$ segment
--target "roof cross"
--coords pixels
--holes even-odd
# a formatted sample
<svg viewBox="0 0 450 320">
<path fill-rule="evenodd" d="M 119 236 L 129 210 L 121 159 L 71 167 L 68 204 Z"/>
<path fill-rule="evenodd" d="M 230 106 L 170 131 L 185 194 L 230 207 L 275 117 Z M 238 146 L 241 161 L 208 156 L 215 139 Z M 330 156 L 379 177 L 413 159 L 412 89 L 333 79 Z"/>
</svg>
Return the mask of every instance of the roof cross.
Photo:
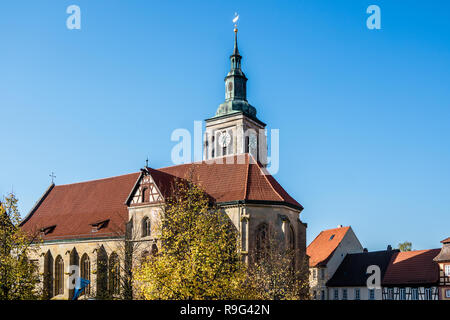
<svg viewBox="0 0 450 320">
<path fill-rule="evenodd" d="M 55 172 L 50 172 L 52 173 L 48 176 L 50 176 L 52 180 L 52 184 L 54 184 L 54 180 L 56 177 L 54 173 Z"/>
</svg>

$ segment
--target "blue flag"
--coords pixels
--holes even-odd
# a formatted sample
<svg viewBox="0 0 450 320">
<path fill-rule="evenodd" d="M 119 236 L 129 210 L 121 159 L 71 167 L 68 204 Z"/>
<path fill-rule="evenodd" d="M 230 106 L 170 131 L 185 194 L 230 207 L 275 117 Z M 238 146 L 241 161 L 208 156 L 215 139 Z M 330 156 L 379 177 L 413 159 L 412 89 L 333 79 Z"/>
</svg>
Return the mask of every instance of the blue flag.
<svg viewBox="0 0 450 320">
<path fill-rule="evenodd" d="M 77 300 L 78 298 L 86 287 L 90 284 L 90 281 L 82 278 L 78 278 L 76 281 L 75 289 L 73 299 L 71 300 Z"/>
</svg>

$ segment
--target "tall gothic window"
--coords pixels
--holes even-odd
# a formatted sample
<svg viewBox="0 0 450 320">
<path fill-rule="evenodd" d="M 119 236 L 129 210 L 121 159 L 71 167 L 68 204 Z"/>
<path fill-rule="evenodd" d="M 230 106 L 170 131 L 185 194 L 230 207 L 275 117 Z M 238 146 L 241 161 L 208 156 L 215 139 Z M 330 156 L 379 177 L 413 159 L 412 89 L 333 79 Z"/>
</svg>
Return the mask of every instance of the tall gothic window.
<svg viewBox="0 0 450 320">
<path fill-rule="evenodd" d="M 263 223 L 258 226 L 256 233 L 256 258 L 258 262 L 264 255 L 268 248 L 269 243 L 268 234 L 268 225 L 265 223 Z"/>
<path fill-rule="evenodd" d="M 91 281 L 90 272 L 91 274 L 90 267 L 90 261 L 89 257 L 86 253 L 81 257 L 80 274 L 81 278 Z M 90 283 L 85 289 L 82 294 L 85 295 L 83 294 L 89 295 L 90 293 Z"/>
<path fill-rule="evenodd" d="M 142 237 L 146 237 L 151 235 L 151 222 L 149 218 L 148 217 L 144 217 L 142 221 Z"/>
<path fill-rule="evenodd" d="M 96 265 L 97 272 L 96 279 L 96 291 L 97 299 L 104 299 L 108 298 L 108 256 L 106 250 L 102 244 L 97 250 Z"/>
<path fill-rule="evenodd" d="M 51 250 L 48 250 L 44 257 L 44 261 L 43 290 L 44 298 L 48 299 L 52 298 L 54 294 L 53 285 L 53 270 L 54 262 L 53 257 L 50 251 Z"/>
<path fill-rule="evenodd" d="M 65 294 L 64 293 L 64 263 L 63 259 L 59 254 L 55 260 L 55 295 Z"/>
<path fill-rule="evenodd" d="M 120 293 L 120 264 L 118 255 L 114 252 L 113 252 L 110 257 L 109 262 L 109 291 L 110 295 L 116 295 Z"/>
</svg>

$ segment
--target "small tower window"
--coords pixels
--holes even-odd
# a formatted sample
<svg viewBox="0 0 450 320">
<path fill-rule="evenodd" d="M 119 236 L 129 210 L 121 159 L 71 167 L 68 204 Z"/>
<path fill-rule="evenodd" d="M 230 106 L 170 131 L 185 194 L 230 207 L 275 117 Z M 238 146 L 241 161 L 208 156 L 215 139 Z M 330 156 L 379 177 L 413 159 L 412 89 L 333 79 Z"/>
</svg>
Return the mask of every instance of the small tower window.
<svg viewBox="0 0 450 320">
<path fill-rule="evenodd" d="M 142 221 L 142 237 L 146 237 L 151 235 L 151 223 L 149 218 L 148 217 L 144 217 L 144 219 Z"/>
<path fill-rule="evenodd" d="M 142 190 L 142 194 L 141 198 L 142 202 L 143 203 L 147 201 L 146 194 L 148 189 L 147 188 L 143 188 Z"/>
</svg>

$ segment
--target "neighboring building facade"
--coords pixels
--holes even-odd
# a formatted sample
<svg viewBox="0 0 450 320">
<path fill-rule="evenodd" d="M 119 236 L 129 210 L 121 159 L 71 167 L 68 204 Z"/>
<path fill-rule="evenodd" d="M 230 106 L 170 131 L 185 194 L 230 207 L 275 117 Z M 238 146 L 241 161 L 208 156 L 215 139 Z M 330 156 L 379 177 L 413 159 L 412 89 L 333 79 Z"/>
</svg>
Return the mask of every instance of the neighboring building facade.
<svg viewBox="0 0 450 320">
<path fill-rule="evenodd" d="M 240 234 L 240 251 L 245 261 L 249 261 L 271 230 L 281 235 L 286 243 L 296 250 L 298 263 L 305 258 L 306 246 L 306 224 L 299 220 L 303 207 L 284 190 L 272 176 L 267 174 L 264 163 L 259 163 L 256 159 L 264 160 L 267 146 L 265 135 L 247 139 L 242 130 L 248 127 L 264 128 L 264 124 L 256 118 L 256 109 L 248 104 L 246 98 L 245 76 L 241 70 L 241 57 L 237 49 L 237 30 L 235 30 L 235 47 L 231 60 L 231 70 L 226 79 L 226 102 L 220 106 L 215 117 L 207 121 L 207 129 L 216 133 L 214 142 L 205 146 L 206 161 L 157 169 L 146 167 L 139 172 L 121 176 L 73 184 L 56 186 L 52 184 L 23 221 L 21 225 L 24 230 L 39 237 L 43 242 L 38 253 L 30 258 L 39 268 L 44 280 L 42 284 L 46 297 L 71 298 L 74 292 L 68 286 L 72 271 L 69 266 L 80 266 L 80 277 L 90 280 L 91 284 L 85 296 L 112 297 L 122 295 L 121 276 L 124 272 L 147 256 L 156 253 L 160 245 L 155 228 L 164 199 L 171 193 L 174 180 L 190 178 L 203 189 L 226 213 Z M 140 246 L 133 249 L 133 260 L 123 258 L 129 250 L 127 238 Z"/>
<path fill-rule="evenodd" d="M 438 300 L 439 270 L 438 264 L 433 260 L 439 253 L 441 249 L 432 249 L 430 250 L 420 250 L 395 253 L 392 257 L 385 274 L 382 282 L 383 300 Z"/>
<path fill-rule="evenodd" d="M 367 283 L 369 277 L 372 273 L 367 273 L 369 266 L 375 266 L 379 267 L 380 273 L 379 281 L 381 282 L 392 257 L 399 250 L 392 250 L 389 245 L 388 250 L 371 252 L 366 251 L 359 253 L 347 254 L 335 273 L 327 283 L 328 293 L 329 300 L 382 300 L 382 287 L 369 289 Z"/>
<path fill-rule="evenodd" d="M 310 286 L 312 298 L 319 300 L 328 300 L 329 297 L 326 283 L 333 275 L 347 254 L 352 253 L 358 253 L 363 252 L 363 248 L 361 244 L 350 226 L 346 227 L 339 226 L 338 228 L 331 229 L 322 231 L 311 243 L 307 248 L 307 255 L 309 256 L 310 278 Z"/>
<path fill-rule="evenodd" d="M 438 255 L 433 259 L 439 266 L 439 298 L 442 300 L 450 300 L 450 237 L 445 239 L 440 242 L 444 245 Z"/>
</svg>

